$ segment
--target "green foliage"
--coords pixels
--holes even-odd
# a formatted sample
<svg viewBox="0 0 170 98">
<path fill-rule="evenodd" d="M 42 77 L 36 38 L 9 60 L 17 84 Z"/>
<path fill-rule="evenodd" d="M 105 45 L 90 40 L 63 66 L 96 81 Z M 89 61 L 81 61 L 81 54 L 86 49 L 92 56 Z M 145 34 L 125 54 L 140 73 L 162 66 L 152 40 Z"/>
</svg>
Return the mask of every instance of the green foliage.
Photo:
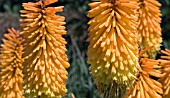
<svg viewBox="0 0 170 98">
<path fill-rule="evenodd" d="M 68 98 L 71 98 L 71 93 L 73 93 L 74 94 L 76 98 L 99 98 L 95 85 L 93 83 L 88 70 L 89 65 L 87 63 L 87 50 L 88 44 L 86 41 L 87 37 L 87 32 L 88 24 L 87 26 L 88 19 L 86 16 L 86 14 L 88 10 L 89 9 L 88 4 L 90 1 L 91 0 L 85 0 L 87 1 L 81 0 L 77 1 L 73 0 L 60 0 L 60 3 L 64 5 L 65 6 L 63 15 L 66 17 L 66 25 L 68 33 L 65 37 L 68 43 L 67 46 L 68 52 L 67 52 L 71 66 L 68 71 L 69 71 L 69 78 L 67 82 L 68 94 Z"/>
<path fill-rule="evenodd" d="M 170 0 L 159 0 L 162 4 L 161 10 L 162 12 L 162 26 L 161 24 L 162 28 L 162 34 L 164 35 L 162 35 L 164 42 L 163 40 L 163 44 L 166 48 L 170 49 Z"/>
</svg>

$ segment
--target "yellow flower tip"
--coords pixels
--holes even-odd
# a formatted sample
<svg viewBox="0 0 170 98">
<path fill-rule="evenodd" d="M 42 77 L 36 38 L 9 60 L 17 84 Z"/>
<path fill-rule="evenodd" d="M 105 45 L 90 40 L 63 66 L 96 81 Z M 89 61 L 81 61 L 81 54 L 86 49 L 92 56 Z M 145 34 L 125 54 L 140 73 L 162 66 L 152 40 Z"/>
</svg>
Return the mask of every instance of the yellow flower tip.
<svg viewBox="0 0 170 98">
<path fill-rule="evenodd" d="M 136 81 L 133 85 L 134 86 L 129 87 L 127 90 L 127 95 L 123 97 L 126 98 L 162 98 L 161 95 L 163 94 L 162 85 L 162 84 L 155 80 L 151 78 L 151 76 L 158 77 L 156 78 L 161 78 L 163 75 L 160 70 L 157 70 L 161 68 L 161 66 L 159 66 L 159 62 L 158 60 L 154 60 L 146 58 L 141 58 L 140 60 L 141 66 L 138 67 L 139 73 L 137 77 L 138 77 Z"/>
<path fill-rule="evenodd" d="M 21 35 L 24 39 L 23 44 L 26 48 L 25 47 L 24 54 L 25 62 L 23 63 L 24 67 L 24 83 L 25 95 L 31 98 L 46 98 L 48 95 L 48 98 L 60 98 L 65 95 L 67 91 L 66 86 L 66 82 L 68 73 L 66 70 L 70 65 L 68 62 L 67 54 L 66 56 L 65 52 L 67 51 L 65 46 L 66 42 L 64 38 L 62 38 L 62 35 L 66 34 L 64 23 L 65 17 L 54 14 L 57 12 L 62 12 L 63 6 L 57 7 L 48 7 L 47 5 L 55 2 L 58 0 L 41 0 L 33 4 L 32 2 L 31 2 L 23 4 L 24 10 L 21 10 L 21 26 L 22 30 Z"/>
<path fill-rule="evenodd" d="M 146 47 L 148 48 L 143 49 L 143 46 L 142 49 L 140 45 L 140 48 L 139 57 L 146 58 L 150 58 L 155 59 L 157 51 L 153 52 L 150 51 L 155 51 L 153 50 L 154 46 Z"/>
<path fill-rule="evenodd" d="M 22 88 L 23 79 L 22 68 L 23 70 L 22 64 L 24 60 L 23 60 L 22 56 L 22 52 L 23 48 L 21 44 L 22 39 L 19 36 L 19 31 L 15 30 L 14 28 L 6 30 L 9 32 L 6 34 L 4 34 L 5 39 L 3 39 L 3 43 L 5 44 L 1 44 L 0 63 L 0 70 L 1 68 L 0 75 L 0 98 L 24 98 L 23 94 L 24 92 Z"/>
<path fill-rule="evenodd" d="M 170 94 L 170 80 L 169 82 L 170 78 L 170 50 L 166 49 L 165 50 L 161 50 L 161 52 L 166 56 L 161 56 L 160 62 L 162 63 L 160 65 L 164 68 L 160 71 L 162 71 L 163 77 L 158 80 L 162 83 L 163 89 L 163 98 L 169 98 Z"/>
<path fill-rule="evenodd" d="M 138 24 L 137 19 L 137 9 L 138 11 L 137 1 L 129 2 L 131 1 L 123 0 L 116 0 L 115 4 L 112 4 L 109 0 L 109 3 L 97 2 L 90 3 L 89 5 L 91 9 L 88 13 L 88 17 L 93 18 L 88 22 L 89 26 L 88 30 L 89 32 L 89 38 L 86 40 L 91 43 L 90 44 L 88 48 L 88 63 L 91 65 L 89 69 L 92 76 L 96 85 L 99 81 L 100 83 L 111 84 L 114 80 L 117 84 L 128 85 L 135 80 L 137 71 L 138 61 L 138 44 L 137 44 L 139 36 L 138 35 L 137 28 L 136 28 Z"/>
<path fill-rule="evenodd" d="M 150 50 L 155 46 L 152 46 L 148 47 L 144 49 L 140 49 L 139 56 L 143 56 L 143 54 L 149 50 Z"/>
<path fill-rule="evenodd" d="M 157 53 L 160 49 L 161 43 L 162 42 L 161 25 L 160 27 L 161 19 L 160 17 L 161 15 L 159 7 L 162 5 L 156 0 L 140 0 L 139 5 L 140 6 L 139 13 L 139 25 L 138 30 L 141 36 L 140 42 L 141 46 L 141 47 L 146 48 L 150 46 L 154 46 L 151 50 L 147 51 L 147 53 L 149 57 L 154 59 Z"/>
</svg>

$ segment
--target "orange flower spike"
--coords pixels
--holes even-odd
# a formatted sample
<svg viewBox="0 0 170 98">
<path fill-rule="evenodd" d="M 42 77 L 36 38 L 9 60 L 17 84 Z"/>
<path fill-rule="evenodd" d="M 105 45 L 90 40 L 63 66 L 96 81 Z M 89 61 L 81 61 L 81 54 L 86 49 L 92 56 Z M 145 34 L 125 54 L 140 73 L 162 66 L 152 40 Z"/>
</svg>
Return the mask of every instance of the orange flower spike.
<svg viewBox="0 0 170 98">
<path fill-rule="evenodd" d="M 90 32 L 89 34 L 89 38 L 86 40 L 90 42 L 90 44 L 88 48 L 88 55 L 89 53 L 88 63 L 91 64 L 90 70 L 93 76 L 94 75 L 100 73 L 99 77 L 107 73 L 109 69 L 112 69 L 113 73 L 112 71 L 106 78 L 111 80 L 115 80 L 120 83 L 124 83 L 126 81 L 130 81 L 127 79 L 131 79 L 133 80 L 135 76 L 125 76 L 128 74 L 133 74 L 137 72 L 138 60 L 138 46 L 137 41 L 138 35 L 134 26 L 137 26 L 137 17 L 134 16 L 138 13 L 134 13 L 138 9 L 137 2 L 135 4 L 135 0 L 133 3 L 129 1 L 129 5 L 130 4 L 134 6 L 136 5 L 136 9 L 129 8 L 127 1 L 121 0 L 123 3 L 116 5 L 109 3 L 95 2 L 88 5 L 93 6 L 91 10 L 88 13 L 88 17 L 92 18 L 89 22 L 90 26 L 88 30 Z M 119 78 L 115 78 L 122 74 L 124 79 Z M 106 82 L 106 79 L 102 78 L 103 79 L 99 78 L 100 81 Z M 128 66 L 132 66 L 131 67 L 132 70 L 128 70 Z M 126 22 L 121 21 L 120 18 L 124 20 L 126 20 Z M 121 72 L 116 74 L 114 70 L 114 68 L 117 72 Z M 132 15 L 134 15 L 132 21 L 130 21 L 132 17 Z M 127 8 L 124 12 L 123 8 Z M 131 18 L 128 21 L 127 17 Z M 124 27 L 125 24 L 129 26 L 129 27 L 125 26 Z M 129 29 L 129 31 L 128 31 L 124 29 Z M 122 71 L 126 69 L 127 71 Z M 102 73 L 103 72 L 101 70 L 106 71 Z M 130 15 L 126 14 L 129 13 Z M 126 1 L 125 5 L 124 3 Z M 124 36 L 127 35 L 126 37 Z"/>
<path fill-rule="evenodd" d="M 166 49 L 165 50 L 161 50 L 162 53 L 166 55 L 165 56 L 161 56 L 162 59 L 160 60 L 161 62 L 161 66 L 164 68 L 161 70 L 163 74 L 163 76 L 159 81 L 162 83 L 163 87 L 163 98 L 169 98 L 170 94 L 170 50 Z"/>
<path fill-rule="evenodd" d="M 54 14 L 57 12 L 62 12 L 63 10 L 63 6 L 57 7 L 49 7 L 46 5 L 53 3 L 58 0 L 40 0 L 39 2 L 34 3 L 28 2 L 30 3 L 25 3 L 23 4 L 24 10 L 20 10 L 22 18 L 21 21 L 22 22 L 21 26 L 22 30 L 21 35 L 25 40 L 23 42 L 24 46 L 26 47 L 24 51 L 25 62 L 24 63 L 24 72 L 25 76 L 24 78 L 25 84 L 24 82 L 25 96 L 26 96 L 30 98 L 60 98 L 65 95 L 66 91 L 67 93 L 66 84 L 67 76 L 68 74 L 65 68 L 67 68 L 71 65 L 69 65 L 67 55 L 65 54 L 66 50 L 65 46 L 66 42 L 64 38 L 62 38 L 62 35 L 66 34 L 64 23 L 65 17 Z"/>
<path fill-rule="evenodd" d="M 152 49 L 147 52 L 148 56 L 151 58 L 155 58 L 155 57 L 157 53 L 160 49 L 161 43 L 162 42 L 161 25 L 160 27 L 161 19 L 160 17 L 161 15 L 159 7 L 162 5 L 156 0 L 140 0 L 139 3 L 140 8 L 139 11 L 139 26 L 138 30 L 141 36 L 140 42 L 142 47 L 142 48 L 146 48 L 150 46 L 155 46 Z"/>
<path fill-rule="evenodd" d="M 0 70 L 1 68 L 0 75 L 0 98 L 24 98 L 23 94 L 24 92 L 22 88 L 23 79 L 22 68 L 23 70 L 22 64 L 24 60 L 22 57 L 22 52 L 23 48 L 21 44 L 22 39 L 19 36 L 19 31 L 16 31 L 13 27 L 12 29 L 8 29 L 8 32 L 10 33 L 4 34 L 4 37 L 7 39 L 3 39 L 3 43 L 5 44 L 1 44 L 0 59 Z"/>
<path fill-rule="evenodd" d="M 116 89 L 124 88 L 129 85 L 135 80 L 137 71 L 138 61 L 138 42 L 139 38 L 137 30 L 138 24 L 138 13 L 137 11 L 139 7 L 138 8 L 137 2 L 139 0 L 101 0 L 98 2 L 93 2 L 88 5 L 91 7 L 91 10 L 89 11 L 87 16 L 92 19 L 88 22 L 89 26 L 88 30 L 89 32 L 89 38 L 86 40 L 91 43 L 90 44 L 88 48 L 88 63 L 91 65 L 89 69 L 93 78 L 95 83 L 98 87 L 99 92 L 104 93 L 104 97 L 106 98 L 110 98 L 115 97 L 120 94 L 115 94 L 115 92 L 109 92 L 108 88 L 111 91 L 119 91 Z M 113 85 L 114 87 L 110 86 Z M 116 92 L 119 93 L 121 92 Z"/>
<path fill-rule="evenodd" d="M 140 65 L 138 69 L 139 71 L 138 77 L 136 81 L 132 87 L 128 88 L 127 95 L 125 98 L 162 98 L 161 94 L 163 94 L 162 85 L 162 84 L 155 80 L 150 77 L 151 76 L 158 77 L 156 78 L 160 78 L 164 75 L 162 75 L 160 70 L 157 70 L 161 68 L 161 66 L 159 66 L 159 62 L 158 60 L 154 60 L 146 58 L 142 58 L 140 59 L 141 67 Z"/>
</svg>

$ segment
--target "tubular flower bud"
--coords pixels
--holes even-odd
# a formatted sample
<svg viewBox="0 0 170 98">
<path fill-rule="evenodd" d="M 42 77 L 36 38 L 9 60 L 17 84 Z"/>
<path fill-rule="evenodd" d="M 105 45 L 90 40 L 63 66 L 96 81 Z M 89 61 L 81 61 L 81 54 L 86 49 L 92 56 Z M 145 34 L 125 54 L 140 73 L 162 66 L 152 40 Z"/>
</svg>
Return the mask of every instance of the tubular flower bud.
<svg viewBox="0 0 170 98">
<path fill-rule="evenodd" d="M 169 98 L 170 96 L 170 50 L 166 49 L 164 50 L 166 51 L 162 50 L 161 51 L 162 53 L 166 55 L 167 56 L 161 56 L 162 60 L 161 58 L 161 64 L 160 65 L 162 66 L 162 70 L 161 70 L 163 74 L 163 75 L 162 79 L 161 77 L 159 81 L 162 83 L 163 89 L 163 98 Z"/>
<path fill-rule="evenodd" d="M 90 44 L 88 48 L 88 63 L 91 64 L 90 69 L 90 71 L 95 83 L 98 84 L 99 81 L 100 83 L 101 84 L 108 84 L 108 85 L 112 84 L 114 80 L 116 84 L 120 84 L 129 85 L 130 82 L 134 81 L 136 72 L 137 72 L 138 60 L 138 43 L 137 45 L 138 37 L 137 29 L 138 24 L 137 21 L 138 19 L 136 10 L 138 9 L 137 2 L 137 0 L 102 0 L 99 2 L 93 2 L 88 5 L 92 8 L 91 9 L 88 13 L 88 17 L 93 18 L 87 23 L 90 25 L 88 29 L 89 33 L 89 38 L 86 40 L 90 42 Z"/>
<path fill-rule="evenodd" d="M 160 17 L 161 15 L 159 7 L 162 5 L 156 0 L 140 0 L 139 5 L 140 6 L 139 13 L 139 26 L 138 30 L 140 34 L 141 38 L 140 40 L 141 46 L 142 48 L 146 48 L 150 46 L 155 46 L 152 49 L 147 52 L 147 53 L 149 57 L 154 59 L 157 53 L 160 49 L 161 44 L 162 40 L 161 33 L 161 26 L 160 28 L 161 19 Z"/>
<path fill-rule="evenodd" d="M 157 81 L 151 78 L 154 77 L 158 78 L 162 77 L 161 71 L 157 69 L 160 69 L 161 67 L 160 65 L 159 67 L 159 62 L 160 61 L 146 58 L 141 58 L 140 60 L 141 66 L 139 66 L 138 71 L 139 69 L 139 73 L 137 77 L 138 77 L 136 81 L 132 87 L 128 88 L 128 93 L 126 97 L 124 98 L 162 98 L 161 95 L 162 93 L 163 95 L 162 84 Z"/>
<path fill-rule="evenodd" d="M 65 54 L 66 50 L 65 46 L 66 42 L 64 38 L 62 38 L 62 35 L 66 34 L 64 23 L 65 17 L 54 14 L 57 12 L 62 12 L 63 10 L 63 6 L 55 7 L 48 7 L 47 5 L 53 3 L 58 0 L 41 0 L 35 3 L 30 2 L 28 3 L 24 3 L 23 6 L 25 10 L 20 10 L 22 19 L 20 21 L 22 22 L 21 26 L 22 30 L 21 35 L 24 39 L 23 43 L 26 48 L 25 49 L 24 58 L 26 59 L 24 63 L 24 83 L 25 95 L 29 98 L 60 98 L 65 95 L 67 91 L 66 86 L 66 82 L 68 73 L 65 68 L 67 68 L 71 65 L 69 65 L 67 55 Z"/>
<path fill-rule="evenodd" d="M 22 57 L 22 52 L 23 48 L 21 44 L 22 39 L 19 36 L 19 31 L 16 31 L 13 27 L 12 29 L 8 29 L 9 34 L 4 34 L 4 37 L 7 39 L 3 39 L 3 43 L 5 44 L 1 44 L 0 62 L 0 70 L 1 68 L 0 75 L 0 98 L 24 98 L 23 94 L 24 92 L 22 88 L 23 79 L 22 68 L 23 70 L 22 64 L 24 60 Z"/>
</svg>

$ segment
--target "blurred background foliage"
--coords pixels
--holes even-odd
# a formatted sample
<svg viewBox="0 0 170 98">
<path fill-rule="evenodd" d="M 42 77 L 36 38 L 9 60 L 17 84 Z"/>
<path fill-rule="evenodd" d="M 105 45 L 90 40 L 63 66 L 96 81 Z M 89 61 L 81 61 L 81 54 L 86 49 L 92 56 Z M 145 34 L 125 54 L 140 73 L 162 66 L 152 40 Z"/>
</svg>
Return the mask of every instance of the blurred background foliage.
<svg viewBox="0 0 170 98">
<path fill-rule="evenodd" d="M 66 17 L 66 27 L 68 32 L 66 36 L 65 34 L 64 37 L 68 43 L 67 46 L 67 52 L 69 60 L 71 66 L 68 70 L 69 73 L 68 78 L 67 85 L 68 91 L 67 98 L 71 98 L 71 93 L 73 93 L 76 98 L 99 98 L 95 85 L 93 83 L 89 73 L 88 70 L 89 65 L 87 63 L 87 50 L 88 44 L 86 41 L 88 34 L 87 30 L 88 26 L 87 23 L 89 19 L 86 16 L 88 9 L 89 11 L 88 3 L 92 0 L 59 0 L 59 2 L 51 5 L 49 6 L 65 6 L 64 8 L 64 12 L 60 14 Z M 2 39 L 3 35 L 6 31 L 6 28 L 13 27 L 17 28 L 15 29 L 20 29 L 19 26 L 19 20 L 20 16 L 19 10 L 22 9 L 22 3 L 25 3 L 31 1 L 35 1 L 33 0 L 0 0 L 0 39 Z M 162 5 L 161 9 L 162 11 L 162 25 L 161 23 L 162 28 L 163 46 L 170 49 L 170 0 L 159 0 Z"/>
</svg>

